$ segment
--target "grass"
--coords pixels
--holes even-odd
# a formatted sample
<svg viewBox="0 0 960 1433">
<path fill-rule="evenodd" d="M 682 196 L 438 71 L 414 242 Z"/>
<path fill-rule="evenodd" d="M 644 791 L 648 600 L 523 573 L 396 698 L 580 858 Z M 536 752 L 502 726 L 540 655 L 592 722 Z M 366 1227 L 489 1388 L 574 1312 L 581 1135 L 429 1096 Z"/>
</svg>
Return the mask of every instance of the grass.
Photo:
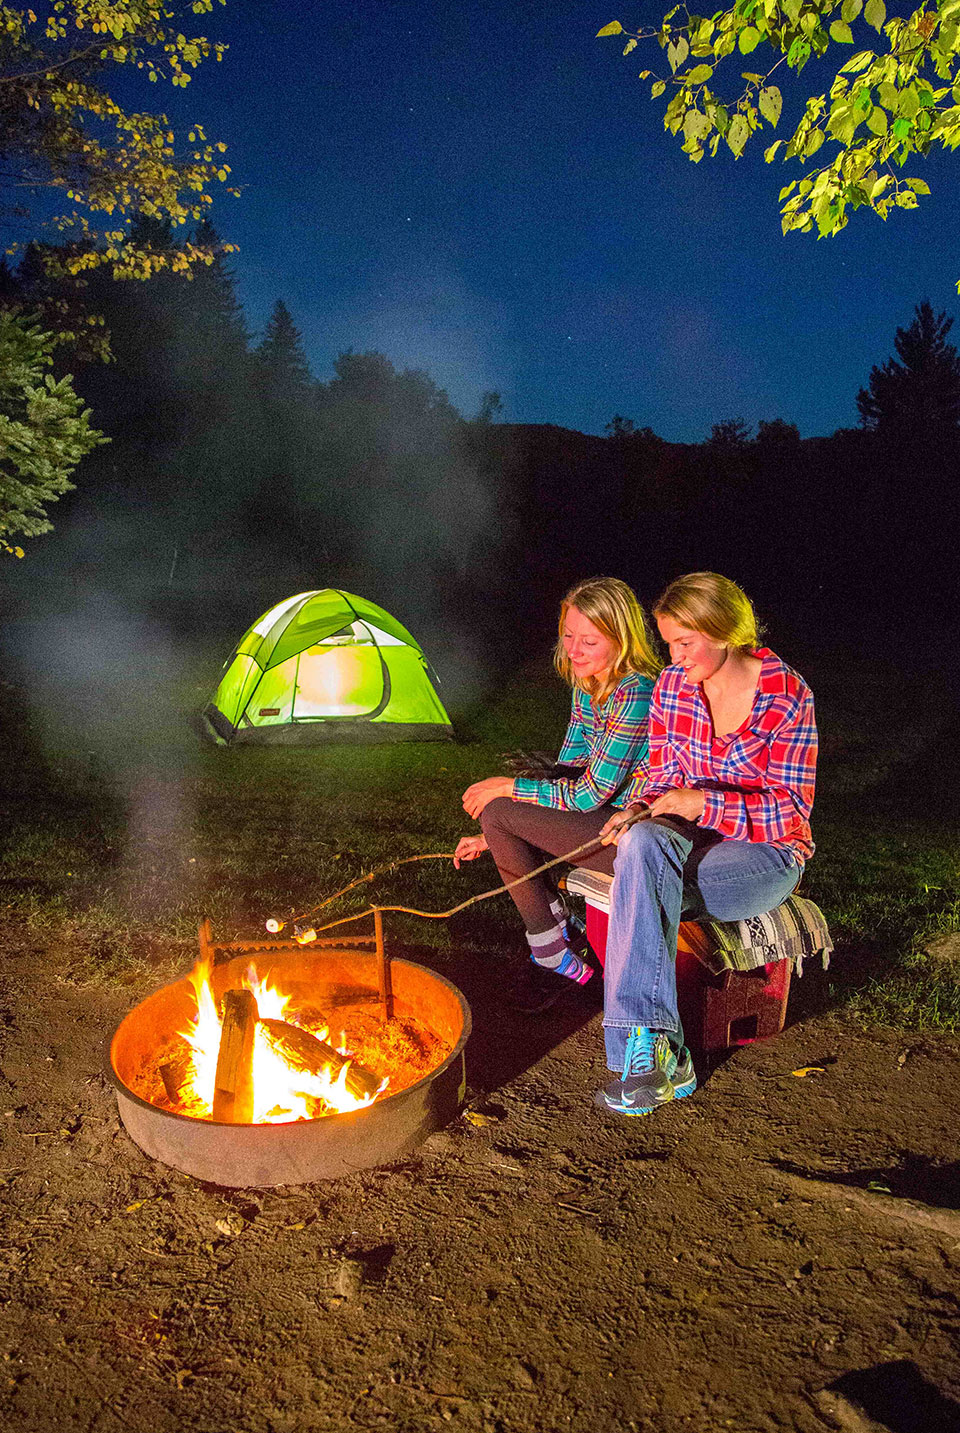
<svg viewBox="0 0 960 1433">
<path fill-rule="evenodd" d="M 566 696 L 546 671 L 523 675 L 457 719 L 457 743 L 293 749 L 216 749 L 198 744 L 186 720 L 205 698 L 217 666 L 200 662 L 160 689 L 149 722 L 131 723 L 47 691 L 47 704 L 30 708 L 16 686 L 0 686 L 0 715 L 9 743 L 0 790 L 0 815 L 6 835 L 0 853 L 0 904 L 7 929 L 18 926 L 62 949 L 65 979 L 121 983 L 153 967 L 166 978 L 192 961 L 198 920 L 207 914 L 221 938 L 251 938 L 267 916 L 303 911 L 366 871 L 402 856 L 453 848 L 458 836 L 475 828 L 460 809 L 460 794 L 471 781 L 496 771 L 503 751 L 557 746 L 564 727 Z M 918 716 L 907 685 L 852 662 L 848 654 L 828 655 L 803 666 L 817 694 L 823 749 L 814 826 L 818 847 L 802 889 L 825 910 L 837 945 L 830 994 L 860 1022 L 914 1029 L 960 1031 L 960 966 L 937 962 L 924 952 L 932 938 L 960 926 L 960 846 L 955 785 L 946 787 L 959 737 L 950 704 L 931 700 Z M 362 909 L 372 898 L 440 911 L 496 883 L 492 864 L 484 859 L 456 873 L 448 860 L 408 865 L 347 897 L 331 915 Z M 438 963 L 454 944 L 491 952 L 521 949 L 521 930 L 507 898 L 495 898 L 448 922 L 393 917 L 391 938 L 431 948 Z M 945 713 L 938 726 L 929 721 L 928 711 Z"/>
</svg>

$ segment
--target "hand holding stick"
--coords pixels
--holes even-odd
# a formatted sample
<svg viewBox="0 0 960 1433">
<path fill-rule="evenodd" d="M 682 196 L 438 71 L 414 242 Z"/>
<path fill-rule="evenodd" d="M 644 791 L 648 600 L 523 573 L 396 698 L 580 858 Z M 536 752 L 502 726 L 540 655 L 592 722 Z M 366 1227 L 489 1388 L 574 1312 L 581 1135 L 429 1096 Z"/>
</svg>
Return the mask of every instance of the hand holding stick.
<svg viewBox="0 0 960 1433">
<path fill-rule="evenodd" d="M 601 830 L 599 837 L 601 844 L 606 845 L 612 844 L 618 845 L 622 836 L 629 827 L 641 820 L 649 819 L 651 814 L 649 808 L 645 804 L 637 803 L 617 811 L 607 822 Z"/>
</svg>

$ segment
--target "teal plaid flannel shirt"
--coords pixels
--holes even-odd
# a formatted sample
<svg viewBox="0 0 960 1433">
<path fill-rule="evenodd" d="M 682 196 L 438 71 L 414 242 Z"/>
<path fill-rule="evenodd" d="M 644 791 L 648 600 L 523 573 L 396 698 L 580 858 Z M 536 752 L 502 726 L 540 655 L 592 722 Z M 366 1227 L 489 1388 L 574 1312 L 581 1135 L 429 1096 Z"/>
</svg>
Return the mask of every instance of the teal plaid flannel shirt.
<svg viewBox="0 0 960 1433">
<path fill-rule="evenodd" d="M 577 775 L 553 780 L 519 777 L 514 780 L 514 798 L 560 810 L 588 812 L 608 803 L 616 807 L 626 805 L 626 789 L 631 777 L 646 766 L 648 744 L 647 735 L 648 712 L 654 684 L 648 677 L 634 672 L 623 679 L 599 710 L 594 709 L 587 694 L 577 688 L 573 690 L 570 722 L 558 759 L 558 763 L 582 768 Z"/>
</svg>

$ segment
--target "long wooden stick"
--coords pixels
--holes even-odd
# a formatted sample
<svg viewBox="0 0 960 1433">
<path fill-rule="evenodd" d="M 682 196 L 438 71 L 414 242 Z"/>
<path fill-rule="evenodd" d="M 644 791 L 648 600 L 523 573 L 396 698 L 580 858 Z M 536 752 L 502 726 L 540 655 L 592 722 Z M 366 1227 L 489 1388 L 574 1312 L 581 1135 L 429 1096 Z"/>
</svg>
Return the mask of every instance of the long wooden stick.
<svg viewBox="0 0 960 1433">
<path fill-rule="evenodd" d="M 512 881 L 473 896 L 446 911 L 432 912 L 396 905 L 369 907 L 360 912 L 317 928 L 317 934 L 371 915 L 372 911 L 405 913 L 431 919 L 445 919 L 457 914 L 479 902 L 510 891 L 548 870 L 561 864 L 576 863 L 576 859 L 606 842 L 598 836 L 567 853 L 549 860 L 530 872 Z M 621 831 L 643 819 L 647 819 L 649 812 L 644 809 L 625 819 L 620 828 Z"/>
<path fill-rule="evenodd" d="M 454 852 L 436 852 L 422 854 L 396 859 L 359 877 L 350 883 L 308 910 L 290 917 L 290 923 L 299 922 L 335 901 L 360 885 L 371 882 L 378 877 L 402 865 L 432 859 L 453 859 Z"/>
</svg>

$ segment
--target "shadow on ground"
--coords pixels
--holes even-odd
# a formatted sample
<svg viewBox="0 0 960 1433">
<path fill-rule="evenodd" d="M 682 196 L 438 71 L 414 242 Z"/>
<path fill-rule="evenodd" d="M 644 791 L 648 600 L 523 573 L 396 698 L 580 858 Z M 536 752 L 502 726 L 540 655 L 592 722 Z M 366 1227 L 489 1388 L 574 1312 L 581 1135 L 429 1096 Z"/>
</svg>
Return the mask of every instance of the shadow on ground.
<svg viewBox="0 0 960 1433">
<path fill-rule="evenodd" d="M 602 984 L 597 976 L 584 988 L 568 982 L 559 1001 L 542 1015 L 526 1016 L 511 1009 L 505 997 L 506 989 L 522 965 L 519 956 L 514 964 L 502 959 L 492 960 L 488 953 L 463 947 L 449 955 L 428 947 L 395 944 L 392 954 L 432 969 L 452 982 L 464 995 L 472 1011 L 473 1029 L 466 1054 L 468 1084 L 474 1089 L 488 1094 L 516 1079 L 598 1014 L 602 1005 Z"/>
<path fill-rule="evenodd" d="M 820 1182 L 889 1194 L 895 1198 L 914 1200 L 934 1208 L 960 1210 L 960 1162 L 941 1164 L 927 1157 L 906 1153 L 898 1164 L 891 1167 L 861 1168 L 840 1172 L 818 1172 L 783 1161 L 771 1161 L 784 1172 Z"/>
<path fill-rule="evenodd" d="M 892 1433 L 960 1433 L 960 1405 L 940 1392 L 938 1388 L 924 1377 L 915 1363 L 909 1360 L 900 1360 L 844 1374 L 824 1391 L 825 1395 L 834 1394 Z"/>
</svg>

